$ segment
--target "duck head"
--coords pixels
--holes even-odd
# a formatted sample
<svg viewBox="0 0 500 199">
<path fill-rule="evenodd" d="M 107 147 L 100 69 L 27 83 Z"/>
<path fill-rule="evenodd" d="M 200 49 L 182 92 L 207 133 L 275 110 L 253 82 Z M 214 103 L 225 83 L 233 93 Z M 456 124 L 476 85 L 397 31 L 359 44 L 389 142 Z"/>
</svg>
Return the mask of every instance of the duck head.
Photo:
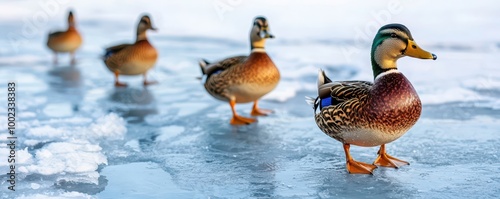
<svg viewBox="0 0 500 199">
<path fill-rule="evenodd" d="M 254 18 L 253 26 L 251 30 L 250 36 L 251 44 L 251 49 L 255 49 L 258 48 L 262 49 L 265 47 L 265 43 L 266 39 L 273 38 L 274 38 L 274 35 L 270 34 L 270 30 L 269 25 L 267 19 L 261 16 Z"/>
<path fill-rule="evenodd" d="M 436 60 L 437 56 L 424 50 L 417 45 L 412 36 L 411 33 L 407 27 L 401 24 L 389 24 L 380 28 L 373 41 L 371 52 L 371 60 L 373 69 L 374 77 L 376 77 L 383 72 L 394 69 L 397 69 L 396 61 L 400 58 L 406 56 L 423 59 L 431 59 Z"/>
<path fill-rule="evenodd" d="M 139 22 L 137 29 L 137 41 L 142 40 L 147 40 L 146 31 L 149 30 L 157 31 L 157 28 L 153 27 L 150 17 L 147 15 L 143 15 L 145 16 L 142 16 Z"/>
</svg>

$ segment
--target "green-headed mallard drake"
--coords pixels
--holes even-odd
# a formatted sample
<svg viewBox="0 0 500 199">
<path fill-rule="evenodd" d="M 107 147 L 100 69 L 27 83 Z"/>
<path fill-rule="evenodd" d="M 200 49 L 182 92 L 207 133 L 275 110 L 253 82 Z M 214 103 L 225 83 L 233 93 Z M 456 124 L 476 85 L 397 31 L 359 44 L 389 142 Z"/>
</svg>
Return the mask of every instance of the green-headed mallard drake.
<svg viewBox="0 0 500 199">
<path fill-rule="evenodd" d="M 270 34 L 268 22 L 264 17 L 257 17 L 254 21 L 250 34 L 251 48 L 251 52 L 249 56 L 238 56 L 225 59 L 211 64 L 204 60 L 200 61 L 200 66 L 204 76 L 204 85 L 207 91 L 217 99 L 229 102 L 232 110 L 233 116 L 230 123 L 234 125 L 241 125 L 253 123 L 257 119 L 239 116 L 235 110 L 235 103 L 243 103 L 254 102 L 253 108 L 251 114 L 253 116 L 261 116 L 269 114 L 271 111 L 258 108 L 258 100 L 263 96 L 273 90 L 277 85 L 280 79 L 280 73 L 275 65 L 264 49 L 266 40 L 275 37 Z"/>
<path fill-rule="evenodd" d="M 146 76 L 147 71 L 155 65 L 158 55 L 157 51 L 150 43 L 147 38 L 146 32 L 148 29 L 153 30 L 158 30 L 152 26 L 150 16 L 144 15 L 141 18 L 138 24 L 136 42 L 133 44 L 123 44 L 114 46 L 107 48 L 104 57 L 104 61 L 107 67 L 115 76 L 115 86 L 119 87 L 123 86 L 127 86 L 126 84 L 119 82 L 119 75 L 143 75 L 144 79 L 144 85 L 153 84 L 157 82 L 148 82 Z"/>
<path fill-rule="evenodd" d="M 371 52 L 371 62 L 375 79 L 373 83 L 365 81 L 346 81 L 332 82 L 321 70 L 318 79 L 318 97 L 308 102 L 313 102 L 314 106 L 316 123 L 323 132 L 333 138 L 343 143 L 346 159 L 346 166 L 349 173 L 370 174 L 378 166 L 398 168 L 409 163 L 390 156 L 386 153 L 385 145 L 397 139 L 407 132 L 419 119 L 422 107 L 421 102 L 415 90 L 410 82 L 402 73 L 398 71 L 396 62 L 400 57 L 409 56 L 424 59 L 436 59 L 436 56 L 420 48 L 415 42 L 408 28 L 400 24 L 389 24 L 380 28 L 373 42 Z M 376 159 L 373 164 L 369 164 L 355 161 L 350 155 L 349 150 L 351 144 L 359 146 L 370 147 L 381 145 Z M 319 113 L 315 113 L 319 107 Z"/>
<path fill-rule="evenodd" d="M 82 38 L 76 28 L 76 24 L 74 18 L 73 12 L 70 10 L 68 17 L 68 29 L 65 31 L 61 31 L 50 33 L 48 36 L 47 45 L 54 53 L 54 62 L 56 65 L 58 61 L 57 57 L 57 53 L 69 52 L 71 55 L 71 63 L 74 64 L 75 62 L 75 52 L 80 46 L 82 42 Z"/>
</svg>

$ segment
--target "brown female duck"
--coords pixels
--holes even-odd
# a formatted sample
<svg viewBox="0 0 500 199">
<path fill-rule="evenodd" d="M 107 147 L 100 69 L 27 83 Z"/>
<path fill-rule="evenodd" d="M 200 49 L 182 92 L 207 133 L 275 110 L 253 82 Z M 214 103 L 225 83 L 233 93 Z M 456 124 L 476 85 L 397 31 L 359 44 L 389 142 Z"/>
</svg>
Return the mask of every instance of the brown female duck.
<svg viewBox="0 0 500 199">
<path fill-rule="evenodd" d="M 250 33 L 251 48 L 251 52 L 249 56 L 238 56 L 225 59 L 211 64 L 204 60 L 199 63 L 204 76 L 204 86 L 208 93 L 219 100 L 228 101 L 231 107 L 233 115 L 230 123 L 234 125 L 243 125 L 253 123 L 257 119 L 239 116 L 235 109 L 235 103 L 243 103 L 254 102 L 253 108 L 251 114 L 253 116 L 261 116 L 269 114 L 271 111 L 258 108 L 258 100 L 263 96 L 273 90 L 277 85 L 280 79 L 280 73 L 273 62 L 264 49 L 266 40 L 275 37 L 269 33 L 269 28 L 268 21 L 263 17 L 258 17 L 254 20 L 252 29 Z"/>
<path fill-rule="evenodd" d="M 58 63 L 57 53 L 62 53 L 69 52 L 71 55 L 71 63 L 74 64 L 75 62 L 75 52 L 81 45 L 82 39 L 79 33 L 76 28 L 76 25 L 72 11 L 70 11 L 68 17 L 68 29 L 65 31 L 60 31 L 51 33 L 48 35 L 47 46 L 53 51 L 54 55 L 54 64 Z"/>
<path fill-rule="evenodd" d="M 157 82 L 148 82 L 146 76 L 147 71 L 153 67 L 157 60 L 158 55 L 157 51 L 150 43 L 147 38 L 146 31 L 149 30 L 157 30 L 152 25 L 150 17 L 144 14 L 141 18 L 137 28 L 137 33 L 136 42 L 133 44 L 123 44 L 114 46 L 107 48 L 104 57 L 104 62 L 107 67 L 115 76 L 115 86 L 119 87 L 126 86 L 126 84 L 119 82 L 119 75 L 143 75 L 144 79 L 144 85 L 154 84 Z"/>
</svg>

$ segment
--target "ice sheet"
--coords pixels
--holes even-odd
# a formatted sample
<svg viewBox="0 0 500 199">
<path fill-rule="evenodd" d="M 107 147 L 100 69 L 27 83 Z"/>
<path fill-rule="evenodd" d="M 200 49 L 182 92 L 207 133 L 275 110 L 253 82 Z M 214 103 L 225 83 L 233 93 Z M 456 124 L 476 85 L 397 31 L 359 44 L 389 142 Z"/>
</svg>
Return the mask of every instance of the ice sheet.
<svg viewBox="0 0 500 199">
<path fill-rule="evenodd" d="M 153 2 L 131 1 L 126 4 L 116 1 L 0 1 L 3 14 L 0 20 L 0 65 L 0 110 L 0 126 L 6 127 L 6 81 L 17 82 L 18 126 L 18 192 L 7 191 L 6 175 L 0 175 L 0 198 L 115 198 L 119 197 L 140 198 L 496 198 L 500 193 L 500 150 L 500 73 L 498 69 L 500 46 L 498 2 L 492 0 L 477 2 L 433 1 L 427 0 L 416 2 L 388 0 L 374 2 L 314 0 L 310 1 L 266 0 L 244 1 L 217 0 L 211 1 L 196 0 Z M 418 123 L 402 138 L 387 145 L 390 154 L 412 163 L 398 170 L 378 168 L 372 176 L 348 175 L 345 170 L 345 159 L 341 144 L 321 132 L 314 122 L 312 108 L 304 102 L 304 96 L 315 96 L 317 71 L 323 68 L 332 80 L 373 80 L 369 57 L 372 38 L 377 28 L 389 22 L 403 23 L 411 30 L 416 42 L 423 48 L 438 55 L 435 61 L 403 58 L 398 61 L 398 68 L 413 84 L 423 103 L 423 113 Z M 206 93 L 197 77 L 201 76 L 198 61 L 201 57 L 212 61 L 249 52 L 248 33 L 255 15 L 266 15 L 276 39 L 267 41 L 266 49 L 280 71 L 282 78 L 278 87 L 258 104 L 263 108 L 272 109 L 274 113 L 267 117 L 260 117 L 258 124 L 242 127 L 233 127 L 228 124 L 231 114 L 229 104 L 214 99 Z M 113 76 L 99 59 L 105 47 L 122 42 L 133 42 L 138 16 L 148 12 L 159 31 L 147 33 L 160 55 L 157 65 L 148 75 L 160 84 L 142 88 L 142 77 L 120 77 L 130 87 L 119 89 L 113 87 Z M 85 43 L 77 53 L 77 66 L 68 66 L 68 55 L 60 55 L 60 65 L 51 65 L 52 55 L 44 46 L 47 32 L 65 27 L 66 11 L 72 7 Z M 378 149 L 352 146 L 351 153 L 359 161 L 372 162 Z M 237 112 L 248 117 L 252 104 L 237 104 Z M 4 143 L 0 147 L 0 157 L 6 157 L 9 151 Z M 0 171 L 7 171 L 8 163 L 0 160 Z M 0 131 L 0 142 L 6 142 L 7 133 Z M 47 4 L 56 2 L 51 9 L 47 11 Z"/>
</svg>

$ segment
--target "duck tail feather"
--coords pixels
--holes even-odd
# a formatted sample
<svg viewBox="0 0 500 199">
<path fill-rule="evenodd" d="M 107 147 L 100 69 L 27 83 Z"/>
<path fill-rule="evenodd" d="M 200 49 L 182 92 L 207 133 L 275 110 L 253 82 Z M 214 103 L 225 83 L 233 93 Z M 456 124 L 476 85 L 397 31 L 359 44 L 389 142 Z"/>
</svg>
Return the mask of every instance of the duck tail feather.
<svg viewBox="0 0 500 199">
<path fill-rule="evenodd" d="M 309 96 L 305 96 L 306 100 L 305 98 L 306 103 L 310 105 L 314 105 L 315 104 L 316 98 L 314 98 Z"/>
<path fill-rule="evenodd" d="M 210 63 L 206 60 L 204 59 L 200 59 L 202 60 L 199 60 L 199 65 L 204 76 L 206 73 L 205 67 L 206 68 Z"/>
<path fill-rule="evenodd" d="M 326 74 L 324 70 L 320 69 L 318 73 L 318 87 L 324 84 L 331 83 L 332 81 Z"/>
</svg>

